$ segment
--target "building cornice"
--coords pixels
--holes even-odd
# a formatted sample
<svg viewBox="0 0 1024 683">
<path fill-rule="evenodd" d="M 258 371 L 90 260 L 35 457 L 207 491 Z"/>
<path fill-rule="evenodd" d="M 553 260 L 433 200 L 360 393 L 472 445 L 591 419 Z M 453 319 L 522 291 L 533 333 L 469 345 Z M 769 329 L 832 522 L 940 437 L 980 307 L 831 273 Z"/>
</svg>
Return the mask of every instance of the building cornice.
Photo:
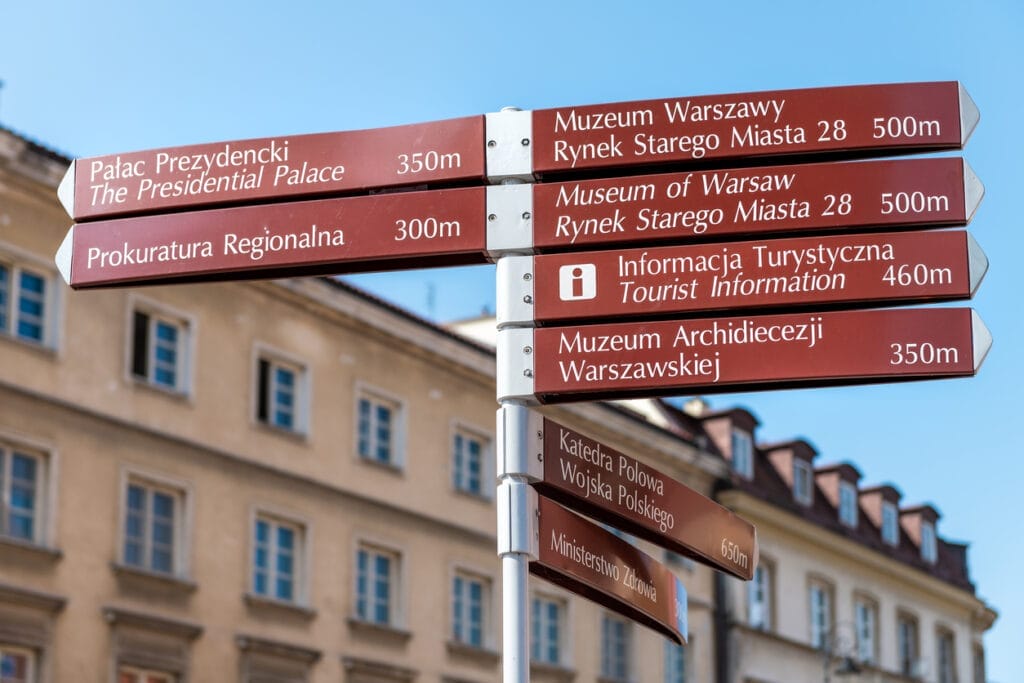
<svg viewBox="0 0 1024 683">
<path fill-rule="evenodd" d="M 781 537 L 789 536 L 798 538 L 820 549 L 833 552 L 852 565 L 858 565 L 905 583 L 964 609 L 973 615 L 980 610 L 990 610 L 986 604 L 973 593 L 930 575 L 920 569 L 879 553 L 873 549 L 840 536 L 811 522 L 742 491 L 735 489 L 721 492 L 716 499 L 758 528 L 759 539 L 768 538 L 765 527 L 773 527 L 772 532 Z"/>
</svg>

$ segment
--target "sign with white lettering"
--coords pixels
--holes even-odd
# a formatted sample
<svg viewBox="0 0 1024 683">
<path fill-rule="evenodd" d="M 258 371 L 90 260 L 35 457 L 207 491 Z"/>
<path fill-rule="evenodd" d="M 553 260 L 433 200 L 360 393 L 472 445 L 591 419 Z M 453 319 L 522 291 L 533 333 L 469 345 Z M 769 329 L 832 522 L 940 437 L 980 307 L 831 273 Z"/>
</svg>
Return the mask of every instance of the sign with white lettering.
<svg viewBox="0 0 1024 683">
<path fill-rule="evenodd" d="M 682 644 L 688 639 L 687 596 L 684 585 L 670 570 L 629 543 L 541 496 L 538 501 L 539 551 L 538 561 L 530 563 L 531 572 L 653 629 Z"/>
<path fill-rule="evenodd" d="M 543 479 L 533 484 L 540 493 L 568 507 L 579 510 L 596 519 L 743 580 L 751 579 L 758 560 L 757 532 L 752 525 L 717 503 L 659 471 L 547 418 L 542 418 Z"/>
<path fill-rule="evenodd" d="M 61 274 L 73 288 L 168 282 L 187 282 L 335 274 L 351 272 L 485 263 L 485 189 L 478 187 L 374 195 L 225 208 L 173 214 L 159 214 L 73 224 L 55 258 Z"/>
<path fill-rule="evenodd" d="M 58 193 L 64 208 L 76 220 L 273 199 L 298 198 L 384 187 L 470 180 L 480 181 L 484 178 L 483 116 L 366 130 L 337 132 L 192 145 L 80 159 L 72 163 Z"/>
<path fill-rule="evenodd" d="M 845 385 L 975 375 L 992 343 L 990 334 L 973 310 L 965 308 L 916 308 L 908 309 L 790 313 L 775 315 L 528 329 L 506 328 L 498 332 L 499 400 L 522 399 L 547 403 L 674 394 L 682 391 L 697 393 L 803 386 Z"/>
<path fill-rule="evenodd" d="M 826 154 L 833 156 L 860 156 L 958 149 L 966 142 L 978 120 L 978 111 L 964 89 L 957 81 L 833 87 L 665 99 L 549 109 L 533 111 L 533 171 L 541 175 L 630 166 L 646 166 L 682 162 L 791 155 Z"/>
<path fill-rule="evenodd" d="M 926 231 L 795 238 L 593 252 L 580 252 L 513 257 L 510 266 L 531 276 L 515 278 L 501 293 L 510 300 L 498 305 L 499 324 L 548 324 L 559 321 L 613 319 L 628 317 L 654 318 L 687 312 L 819 306 L 844 307 L 972 298 L 987 269 L 987 258 L 966 231 Z"/>
<path fill-rule="evenodd" d="M 985 190 L 968 165 L 958 157 L 823 163 L 662 174 L 606 179 L 537 184 L 533 191 L 533 249 L 540 252 L 597 248 L 608 246 L 703 241 L 737 237 L 856 228 L 909 228 L 923 226 L 967 225 L 980 202 Z"/>
</svg>

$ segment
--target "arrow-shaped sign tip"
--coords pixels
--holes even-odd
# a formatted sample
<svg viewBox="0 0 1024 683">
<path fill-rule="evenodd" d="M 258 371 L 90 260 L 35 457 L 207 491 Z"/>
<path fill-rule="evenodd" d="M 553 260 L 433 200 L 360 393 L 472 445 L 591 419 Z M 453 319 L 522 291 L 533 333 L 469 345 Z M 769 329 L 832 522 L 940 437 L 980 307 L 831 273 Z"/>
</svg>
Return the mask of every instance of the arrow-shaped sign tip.
<svg viewBox="0 0 1024 683">
<path fill-rule="evenodd" d="M 984 186 L 969 164 L 964 159 L 963 164 L 963 174 L 965 205 L 965 216 L 968 223 L 973 219 L 974 214 L 981 202 L 985 192 Z"/>
<path fill-rule="evenodd" d="M 987 257 L 981 247 L 969 233 L 966 233 L 967 239 L 968 261 L 969 289 L 971 296 L 973 296 L 981 282 L 987 271 L 989 264 Z"/>
<path fill-rule="evenodd" d="M 60 202 L 70 217 L 74 218 L 75 179 L 75 172 L 77 161 L 72 161 L 59 186 L 57 191 L 57 195 Z"/>
<path fill-rule="evenodd" d="M 992 337 L 990 332 L 981 319 L 977 312 L 972 309 L 973 354 L 974 360 L 974 371 L 977 372 L 991 347 L 992 341 Z"/>
<path fill-rule="evenodd" d="M 71 285 L 71 269 L 72 253 L 73 237 L 75 226 L 72 225 L 57 251 L 55 257 L 55 262 L 59 272 L 67 284 Z"/>
<path fill-rule="evenodd" d="M 977 124 L 980 118 L 980 112 L 972 99 L 962 84 L 959 84 L 959 95 L 961 130 L 961 146 L 965 145 Z"/>
</svg>

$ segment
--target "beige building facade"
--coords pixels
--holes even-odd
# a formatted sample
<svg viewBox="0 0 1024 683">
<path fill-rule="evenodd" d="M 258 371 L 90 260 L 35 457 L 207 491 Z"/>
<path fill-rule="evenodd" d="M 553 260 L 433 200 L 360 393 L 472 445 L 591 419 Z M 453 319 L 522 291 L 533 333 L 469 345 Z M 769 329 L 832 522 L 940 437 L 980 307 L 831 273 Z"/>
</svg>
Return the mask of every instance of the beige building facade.
<svg viewBox="0 0 1024 683">
<path fill-rule="evenodd" d="M 0 127 L 0 683 L 384 682 L 469 683 L 500 680 L 500 571 L 496 553 L 494 491 L 495 356 L 490 346 L 436 326 L 344 284 L 321 278 L 72 292 L 61 280 L 51 259 L 71 223 L 55 197 L 69 159 Z M 786 471 L 795 456 L 756 446 L 756 418 L 742 410 L 689 416 L 659 401 L 579 404 L 543 410 L 552 418 L 673 476 L 708 496 L 715 494 L 758 527 L 763 561 L 762 596 L 751 602 L 751 587 L 639 541 L 681 577 L 688 591 L 690 643 L 684 648 L 543 581 L 531 579 L 533 680 L 611 683 L 795 683 L 819 680 L 843 656 L 861 596 L 877 615 L 872 661 L 858 660 L 866 680 L 983 681 L 974 672 L 983 657 L 981 637 L 995 617 L 966 579 L 966 551 L 936 537 L 934 509 L 900 509 L 900 555 L 837 531 L 809 508 L 780 503 L 785 483 L 738 476 L 732 445 L 737 423 L 756 471 Z M 917 669 L 902 676 L 897 648 L 900 614 L 913 621 Z M 898 490 L 856 490 L 861 519 L 881 515 Z M 826 509 L 833 474 L 812 469 L 809 490 Z M 936 539 L 940 563 L 907 560 L 923 539 Z M 934 663 L 951 651 L 957 677 L 941 678 Z M 788 449 L 810 463 L 816 454 L 806 445 Z"/>
</svg>

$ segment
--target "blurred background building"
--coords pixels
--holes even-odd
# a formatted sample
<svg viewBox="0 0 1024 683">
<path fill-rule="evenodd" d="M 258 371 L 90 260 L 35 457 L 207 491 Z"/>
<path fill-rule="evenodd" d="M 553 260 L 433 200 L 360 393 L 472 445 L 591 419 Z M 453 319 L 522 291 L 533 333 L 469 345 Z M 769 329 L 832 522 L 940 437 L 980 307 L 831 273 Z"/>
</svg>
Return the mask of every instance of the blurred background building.
<svg viewBox="0 0 1024 683">
<path fill-rule="evenodd" d="M 52 259 L 70 223 L 55 194 L 70 159 L 9 130 L 0 130 L 0 683 L 101 682 L 482 682 L 500 679 L 500 577 L 494 526 L 494 351 L 469 331 L 494 329 L 488 324 L 446 329 L 329 278 L 72 292 L 60 279 Z M 821 466 L 810 443 L 758 444 L 756 415 L 742 408 L 714 411 L 701 400 L 681 406 L 652 400 L 568 405 L 542 412 L 719 499 L 758 527 L 762 560 L 753 582 L 742 583 L 637 540 L 681 576 L 689 593 L 690 642 L 684 648 L 553 586 L 532 578 L 532 675 L 536 681 L 795 683 L 829 680 L 984 683 L 983 635 L 996 618 L 968 578 L 966 546 L 941 539 L 935 506 L 905 506 L 895 485 L 864 487 L 854 463 Z"/>
</svg>

